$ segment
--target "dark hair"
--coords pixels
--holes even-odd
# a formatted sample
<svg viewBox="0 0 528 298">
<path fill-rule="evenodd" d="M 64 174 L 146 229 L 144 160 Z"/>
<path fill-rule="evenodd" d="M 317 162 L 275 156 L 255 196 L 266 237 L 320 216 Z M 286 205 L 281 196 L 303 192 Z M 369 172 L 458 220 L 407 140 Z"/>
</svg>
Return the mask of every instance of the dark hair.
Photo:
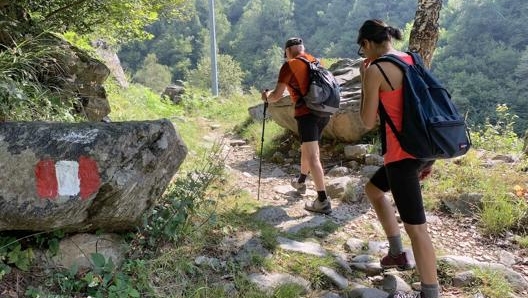
<svg viewBox="0 0 528 298">
<path fill-rule="evenodd" d="M 302 39 L 297 37 L 292 37 L 287 40 L 285 44 L 285 49 L 295 45 L 302 45 L 303 43 Z"/>
<path fill-rule="evenodd" d="M 373 41 L 378 44 L 389 40 L 393 37 L 398 40 L 402 40 L 402 32 L 397 28 L 388 25 L 381 20 L 377 19 L 372 19 L 364 22 L 362 26 L 360 27 L 358 36 L 357 43 L 360 44 L 362 40 L 368 40 Z"/>
</svg>

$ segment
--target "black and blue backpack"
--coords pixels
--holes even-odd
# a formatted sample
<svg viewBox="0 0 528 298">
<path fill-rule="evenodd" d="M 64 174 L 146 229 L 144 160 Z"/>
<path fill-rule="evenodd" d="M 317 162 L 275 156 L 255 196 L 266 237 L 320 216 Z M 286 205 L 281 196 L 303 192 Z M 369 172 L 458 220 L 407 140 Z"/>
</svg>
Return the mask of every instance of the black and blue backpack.
<svg viewBox="0 0 528 298">
<path fill-rule="evenodd" d="M 401 146 L 404 150 L 418 159 L 431 160 L 452 158 L 466 154 L 471 146 L 471 141 L 468 129 L 464 117 L 458 113 L 450 94 L 445 88 L 424 65 L 420 56 L 414 52 L 407 52 L 413 59 L 415 65 L 410 65 L 401 60 L 397 55 L 384 55 L 371 63 L 378 67 L 390 87 L 394 89 L 386 74 L 378 63 L 388 61 L 398 66 L 403 71 L 403 106 L 402 127 L 399 132 L 380 101 L 379 112 L 381 125 L 382 155 L 386 152 L 385 131 L 385 123 L 387 123 L 397 138 Z"/>
</svg>

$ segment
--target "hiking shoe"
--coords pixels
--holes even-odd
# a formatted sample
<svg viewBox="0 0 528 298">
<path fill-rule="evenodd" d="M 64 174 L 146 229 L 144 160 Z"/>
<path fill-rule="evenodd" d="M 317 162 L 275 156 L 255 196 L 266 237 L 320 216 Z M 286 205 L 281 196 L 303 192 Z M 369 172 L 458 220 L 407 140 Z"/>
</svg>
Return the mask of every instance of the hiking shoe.
<svg viewBox="0 0 528 298">
<path fill-rule="evenodd" d="M 297 190 L 300 194 L 304 194 L 306 191 L 306 183 L 304 182 L 300 183 L 299 181 L 298 183 L 298 178 L 293 178 L 291 181 L 291 186 Z"/>
<path fill-rule="evenodd" d="M 332 210 L 331 209 L 331 204 L 329 198 L 322 202 L 317 199 L 311 202 L 307 202 L 305 205 L 304 209 L 308 211 L 325 214 L 330 214 Z"/>
<path fill-rule="evenodd" d="M 394 293 L 389 295 L 387 298 L 420 298 L 423 296 L 421 292 L 411 292 L 397 291 Z"/>
<path fill-rule="evenodd" d="M 406 252 L 402 252 L 402 253 L 395 257 L 394 257 L 389 254 L 383 257 L 380 261 L 381 266 L 383 269 L 394 268 L 401 271 L 410 269 L 413 267 L 409 262 L 407 258 Z"/>
</svg>

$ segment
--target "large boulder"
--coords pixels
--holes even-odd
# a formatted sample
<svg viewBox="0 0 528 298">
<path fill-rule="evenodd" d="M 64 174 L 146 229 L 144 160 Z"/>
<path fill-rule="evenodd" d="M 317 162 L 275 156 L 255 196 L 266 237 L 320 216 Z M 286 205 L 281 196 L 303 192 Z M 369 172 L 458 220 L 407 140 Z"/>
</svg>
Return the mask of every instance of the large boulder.
<svg viewBox="0 0 528 298">
<path fill-rule="evenodd" d="M 101 61 L 92 57 L 82 50 L 59 38 L 55 38 L 57 44 L 66 53 L 59 58 L 63 60 L 59 62 L 63 67 L 60 74 L 51 72 L 47 75 L 51 77 L 63 77 L 60 86 L 70 96 L 79 98 L 78 113 L 84 116 L 90 121 L 101 121 L 109 114 L 111 110 L 103 84 L 110 74 L 110 69 Z"/>
<path fill-rule="evenodd" d="M 182 101 L 182 96 L 185 92 L 185 89 L 183 81 L 179 80 L 177 80 L 174 84 L 167 86 L 161 95 L 162 99 L 166 99 L 167 98 L 175 104 L 177 104 Z"/>
<path fill-rule="evenodd" d="M 346 142 L 355 142 L 360 140 L 367 131 L 363 126 L 361 122 L 359 112 L 360 108 L 361 86 L 359 68 L 362 59 L 342 59 L 332 65 L 329 69 L 335 76 L 341 87 L 341 105 L 339 111 L 331 117 L 329 124 L 324 128 L 323 135 L 324 137 Z M 294 107 L 288 94 L 287 93 L 279 102 L 269 104 L 268 109 L 269 113 L 274 121 L 281 126 L 288 129 L 297 134 L 297 125 L 294 116 Z"/>
<path fill-rule="evenodd" d="M 103 39 L 98 39 L 94 41 L 93 40 L 92 45 L 95 49 L 99 57 L 103 60 L 105 64 L 109 69 L 111 74 L 116 80 L 119 85 L 124 88 L 129 88 L 129 83 L 127 79 L 119 58 L 115 51 L 110 47 L 108 45 Z"/>
<path fill-rule="evenodd" d="M 144 212 L 161 196 L 187 154 L 187 148 L 169 120 L 157 121 L 102 123 L 63 123 L 9 122 L 0 124 L 0 231 L 11 230 L 43 231 L 60 228 L 70 231 L 92 231 L 100 229 L 111 231 L 127 230 L 135 228 Z"/>
</svg>

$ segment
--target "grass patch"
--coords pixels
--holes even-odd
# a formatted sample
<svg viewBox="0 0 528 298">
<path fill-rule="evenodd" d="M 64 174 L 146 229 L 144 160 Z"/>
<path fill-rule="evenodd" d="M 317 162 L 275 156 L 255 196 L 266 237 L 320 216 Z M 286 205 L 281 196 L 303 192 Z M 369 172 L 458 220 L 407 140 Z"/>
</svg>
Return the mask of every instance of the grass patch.
<svg viewBox="0 0 528 298">
<path fill-rule="evenodd" d="M 111 109 L 109 116 L 113 121 L 125 121 L 154 120 L 163 118 L 172 119 L 179 116 L 183 116 L 183 109 L 169 102 L 161 99 L 160 95 L 141 85 L 135 84 L 130 84 L 128 88 L 122 88 L 113 81 L 108 79 L 108 83 L 105 84 Z"/>
<path fill-rule="evenodd" d="M 289 272 L 292 274 L 300 276 L 308 280 L 314 289 L 320 289 L 326 286 L 331 286 L 330 282 L 324 274 L 319 269 L 319 267 L 324 266 L 338 270 L 339 265 L 338 265 L 333 257 L 329 255 L 324 257 L 315 256 L 282 250 L 277 250 L 274 254 L 272 260 L 274 271 L 279 272 Z"/>
<path fill-rule="evenodd" d="M 512 293 L 512 289 L 510 285 L 506 279 L 503 275 L 503 273 L 498 271 L 484 268 L 476 268 L 474 271 L 477 280 L 475 285 L 468 286 L 470 292 L 475 293 L 473 294 L 479 293 L 484 295 L 484 297 L 508 297 Z"/>
<path fill-rule="evenodd" d="M 517 242 L 520 247 L 520 248 L 524 249 L 528 248 L 528 236 L 518 236 L 516 239 Z"/>
<path fill-rule="evenodd" d="M 262 146 L 262 155 L 266 158 L 271 157 L 276 151 L 280 150 L 281 144 L 284 139 L 285 135 L 292 135 L 286 129 L 280 126 L 276 123 L 272 121 L 266 121 L 264 129 L 264 140 L 263 147 L 261 142 L 262 138 L 262 122 L 255 122 L 251 121 L 245 128 L 241 128 L 240 132 L 241 136 L 248 140 L 251 140 L 251 142 L 254 147 L 256 153 L 260 156 L 261 146 Z"/>
<path fill-rule="evenodd" d="M 450 160 L 439 160 L 435 164 L 431 178 L 425 180 L 423 186 L 424 204 L 427 210 L 434 210 L 440 207 L 441 200 L 458 200 L 461 194 L 473 193 L 482 194 L 482 205 L 478 215 L 480 225 L 485 234 L 497 235 L 507 230 L 514 230 L 520 228 L 524 219 L 528 213 L 528 202 L 525 197 L 525 190 L 528 180 L 524 175 L 520 175 L 508 164 L 496 164 L 491 167 L 486 165 L 485 161 L 491 153 L 481 152 L 471 149 L 466 155 L 458 159 Z"/>
<path fill-rule="evenodd" d="M 243 123 L 249 117 L 248 108 L 261 102 L 260 95 L 257 96 L 249 94 L 250 95 L 234 95 L 228 98 L 217 97 L 210 105 L 211 108 L 202 111 L 204 116 L 209 119 L 217 121 L 229 130 L 239 123 Z"/>
<path fill-rule="evenodd" d="M 494 196 L 489 196 L 485 198 L 483 209 L 480 215 L 480 221 L 486 234 L 492 234 L 497 235 L 507 230 L 511 230 L 517 228 L 528 211 L 528 205 L 525 201 L 513 198 L 506 193 L 499 193 Z"/>
</svg>

